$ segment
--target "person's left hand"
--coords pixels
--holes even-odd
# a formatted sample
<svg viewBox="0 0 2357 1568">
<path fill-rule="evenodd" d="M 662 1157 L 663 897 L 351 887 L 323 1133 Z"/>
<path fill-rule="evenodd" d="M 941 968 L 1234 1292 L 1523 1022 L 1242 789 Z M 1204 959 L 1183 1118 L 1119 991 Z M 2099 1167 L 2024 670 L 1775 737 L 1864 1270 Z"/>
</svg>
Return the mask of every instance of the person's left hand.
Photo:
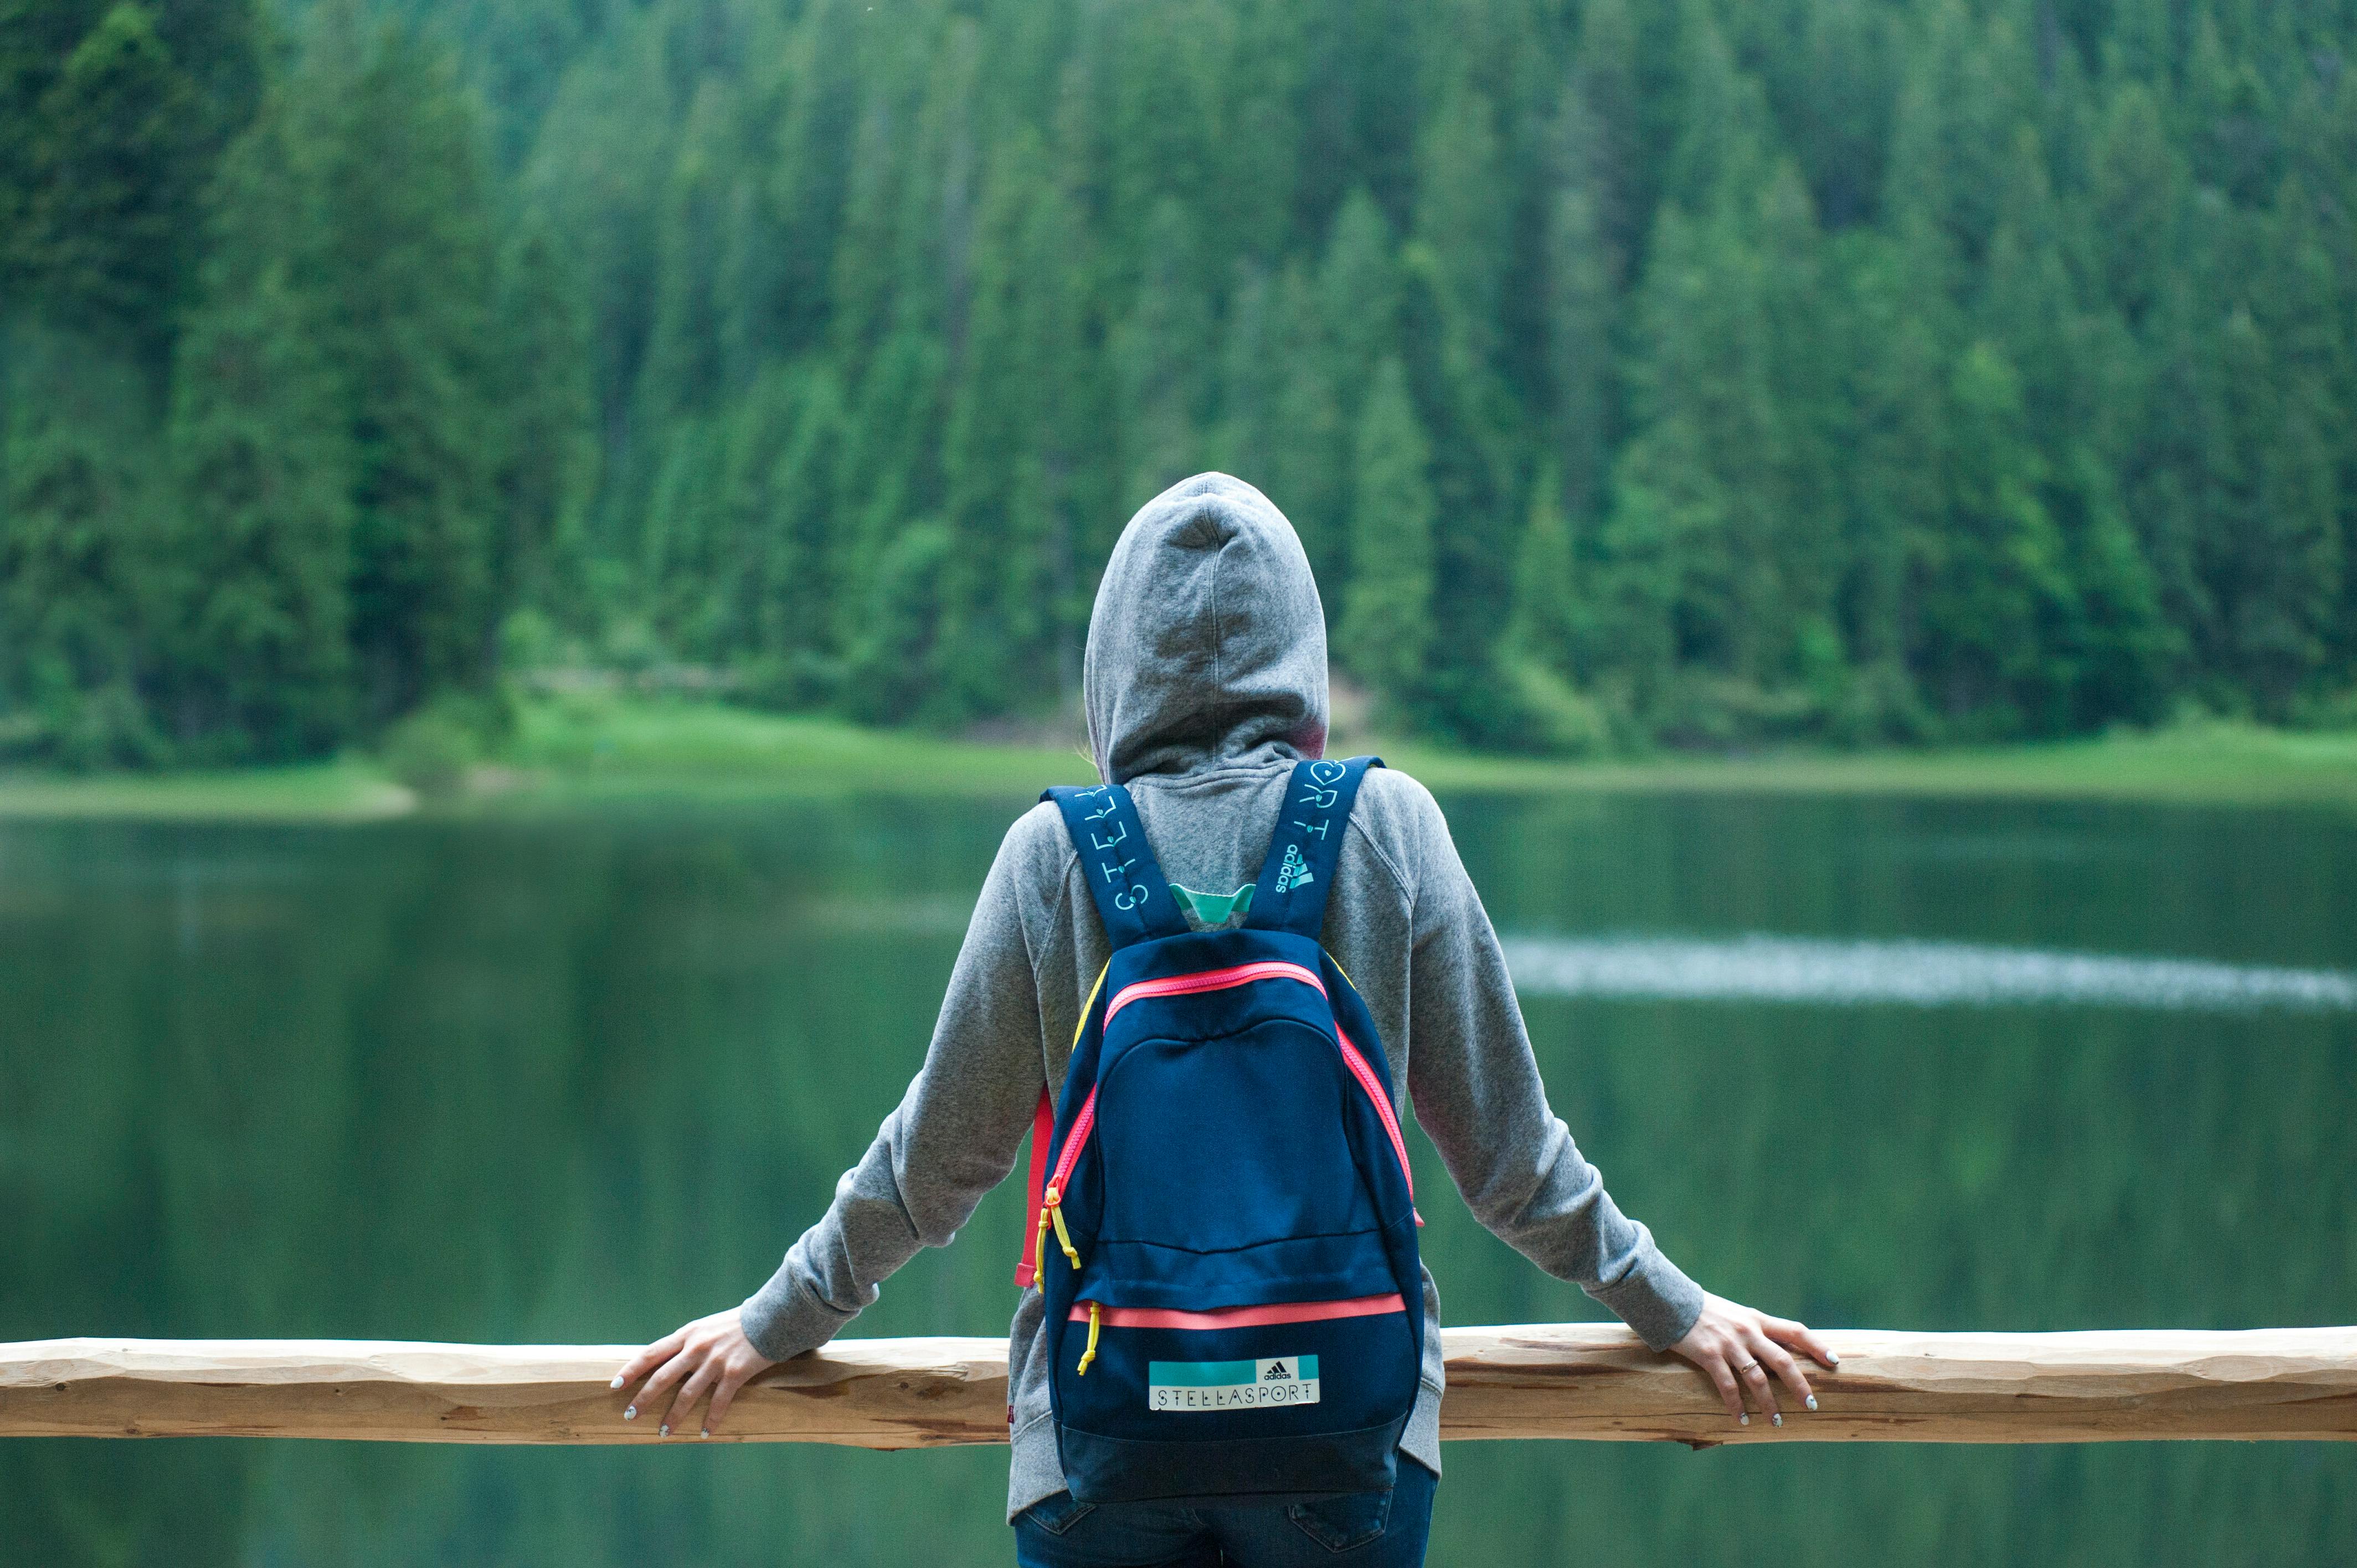
<svg viewBox="0 0 2357 1568">
<path fill-rule="evenodd" d="M 1747 1398 L 1781 1427 L 1784 1422 L 1773 1391 L 1774 1380 L 1781 1379 L 1809 1411 L 1817 1405 L 1806 1377 L 1792 1352 L 1802 1351 L 1830 1369 L 1837 1367 L 1839 1358 L 1821 1337 L 1798 1321 L 1780 1318 L 1706 1292 L 1704 1307 L 1687 1334 L 1668 1348 L 1701 1369 L 1717 1388 L 1730 1416 L 1748 1426 Z"/>
<path fill-rule="evenodd" d="M 678 1390 L 660 1424 L 659 1435 L 668 1436 L 674 1426 L 683 1426 L 697 1402 L 708 1392 L 711 1403 L 699 1434 L 708 1438 L 717 1429 L 739 1390 L 748 1380 L 777 1364 L 756 1350 L 746 1337 L 739 1321 L 739 1308 L 732 1307 L 688 1324 L 648 1346 L 622 1368 L 609 1386 L 619 1389 L 643 1377 L 647 1380 L 624 1412 L 624 1420 L 634 1420 L 676 1384 Z"/>
</svg>

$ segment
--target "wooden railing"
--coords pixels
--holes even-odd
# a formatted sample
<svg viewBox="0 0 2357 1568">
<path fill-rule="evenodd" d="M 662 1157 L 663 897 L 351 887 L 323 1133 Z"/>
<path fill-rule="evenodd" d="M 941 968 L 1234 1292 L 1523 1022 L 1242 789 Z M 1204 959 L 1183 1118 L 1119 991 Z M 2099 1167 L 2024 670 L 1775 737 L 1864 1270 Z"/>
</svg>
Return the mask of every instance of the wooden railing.
<svg viewBox="0 0 2357 1568">
<path fill-rule="evenodd" d="M 2223 1332 L 2117 1331 L 2042 1334 L 1911 1334 L 1869 1330 L 1827 1331 L 1840 1369 L 1809 1369 L 1820 1406 L 1738 1426 L 1699 1373 L 1675 1359 L 1652 1353 L 1620 1326 L 1579 1325 L 1448 1329 L 1444 1437 L 1675 1441 L 1699 1447 L 1727 1442 L 1871 1441 L 2027 1443 L 2160 1439 L 2357 1439 L 2357 1327 Z M 658 1442 L 659 1410 L 624 1423 L 628 1393 L 608 1381 L 638 1347 L 509 1347 L 328 1340 L 159 1340 L 74 1338 L 0 1345 L 0 1436 L 247 1435 L 433 1442 L 611 1444 Z M 847 1339 L 774 1369 L 745 1390 L 715 1441 L 802 1441 L 888 1449 L 1006 1441 L 1006 1341 L 996 1338 Z"/>
</svg>

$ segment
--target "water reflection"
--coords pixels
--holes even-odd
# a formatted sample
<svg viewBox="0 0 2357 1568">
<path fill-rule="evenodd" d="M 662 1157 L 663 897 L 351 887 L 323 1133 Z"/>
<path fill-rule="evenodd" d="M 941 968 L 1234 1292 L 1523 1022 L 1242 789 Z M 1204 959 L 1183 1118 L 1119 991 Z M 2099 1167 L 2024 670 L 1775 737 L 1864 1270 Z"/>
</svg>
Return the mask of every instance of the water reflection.
<svg viewBox="0 0 2357 1568">
<path fill-rule="evenodd" d="M 2050 1004 L 2222 1012 L 2267 1008 L 2342 1011 L 2357 1006 L 2357 976 L 2347 972 L 2005 948 L 1933 941 L 1835 941 L 1753 934 L 1726 941 L 1641 937 L 1583 939 L 1506 938 L 1503 944 L 1517 991 L 1523 995 L 1930 1006 Z"/>
</svg>

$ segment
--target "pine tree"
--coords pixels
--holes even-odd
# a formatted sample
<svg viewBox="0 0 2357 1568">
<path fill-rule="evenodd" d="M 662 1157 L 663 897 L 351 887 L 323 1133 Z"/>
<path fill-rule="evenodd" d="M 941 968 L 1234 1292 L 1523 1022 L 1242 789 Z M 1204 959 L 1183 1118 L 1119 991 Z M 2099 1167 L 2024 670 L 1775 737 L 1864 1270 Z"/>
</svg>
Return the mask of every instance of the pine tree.
<svg viewBox="0 0 2357 1568">
<path fill-rule="evenodd" d="M 1396 714 L 1412 714 L 1421 696 L 1435 633 L 1433 618 L 1435 500 L 1427 473 L 1430 449 L 1409 395 L 1405 370 L 1397 358 L 1386 358 L 1378 367 L 1360 416 L 1356 443 L 1351 574 L 1335 641 L 1341 660 Z"/>
<path fill-rule="evenodd" d="M 690 474 L 676 477 L 705 508 L 701 560 L 683 561 L 667 575 L 683 587 L 679 607 L 689 611 L 700 603 L 711 611 L 697 654 L 721 663 L 760 663 L 763 671 L 757 679 L 770 700 L 787 699 L 785 664 L 810 632 L 801 613 L 804 590 L 824 595 L 816 563 L 803 552 L 800 515 L 804 502 L 825 509 L 832 496 L 802 496 L 799 490 L 827 486 L 831 474 L 810 471 L 804 433 L 813 390 L 813 366 L 785 363 L 770 369 L 722 416 L 711 433 L 716 466 L 701 485 Z"/>
<path fill-rule="evenodd" d="M 1697 221 L 1675 207 L 1665 209 L 1653 247 L 1641 312 L 1639 357 L 1634 366 L 1637 430 L 1622 454 L 1621 500 L 1640 501 L 1652 521 L 1620 546 L 1645 558 L 1630 568 L 1658 576 L 1641 596 L 1671 622 L 1638 639 L 1659 658 L 1698 660 L 1745 682 L 1772 681 L 1794 584 L 1780 549 L 1809 521 L 1794 515 L 1788 412 L 1777 400 L 1779 327 L 1770 309 L 1770 282 L 1751 199 L 1731 189 L 1717 199 L 1711 216 Z"/>
<path fill-rule="evenodd" d="M 731 208 L 723 284 L 723 341 L 740 382 L 762 355 L 800 356 L 824 339 L 828 328 L 828 273 L 838 252 L 848 189 L 851 144 L 860 121 L 862 12 L 856 0 L 821 0 L 793 20 L 774 56 L 773 75 L 757 84 L 770 102 L 753 114 L 756 124 L 774 125 L 775 145 L 760 148 L 756 167 L 768 173 Z"/>
<path fill-rule="evenodd" d="M 1640 35 L 1627 0 L 1592 0 L 1583 9 L 1559 133 L 1566 163 L 1558 175 L 1566 185 L 1588 192 L 1595 242 L 1602 248 L 1609 283 L 1616 288 L 1623 285 L 1641 250 L 1653 198 L 1653 180 L 1646 148 L 1643 87 L 1640 80 Z"/>
<path fill-rule="evenodd" d="M 1872 221 L 1878 214 L 1885 191 L 1886 162 L 1899 70 L 1892 14 L 1867 0 L 1810 0 L 1800 25 L 1805 35 L 1767 52 L 1768 88 L 1780 121 L 1791 125 L 1791 147 L 1805 177 L 1821 220 L 1829 232 Z"/>
<path fill-rule="evenodd" d="M 357 467 L 352 628 L 365 712 L 380 723 L 445 690 L 482 688 L 494 668 L 499 594 L 494 574 L 494 482 L 500 455 L 496 371 L 490 355 L 494 252 L 479 126 L 447 59 L 393 27 L 362 42 L 350 21 L 330 15 L 296 89 L 296 124 L 322 212 L 322 346 L 345 392 Z"/>
<path fill-rule="evenodd" d="M 873 723 L 903 723 L 925 715 L 937 689 L 943 573 L 952 546 L 949 532 L 936 521 L 920 521 L 903 530 L 881 553 L 862 604 L 859 629 L 849 648 L 844 703 L 853 716 Z"/>
<path fill-rule="evenodd" d="M 320 306 L 299 281 L 313 278 L 320 235 L 285 145 L 286 123 L 274 106 L 223 161 L 203 295 L 177 349 L 167 436 L 175 489 L 173 561 L 182 598 L 172 631 L 173 669 L 161 704 L 186 757 L 285 759 L 320 752 L 350 734 L 354 719 L 349 633 L 355 468 L 350 430 L 340 412 L 346 394 L 319 349 Z"/>
<path fill-rule="evenodd" d="M 1431 437 L 1431 484 L 1451 526 L 1436 535 L 1434 687 L 1460 727 L 1478 728 L 1487 723 L 1470 711 L 1493 686 L 1486 668 L 1498 634 L 1498 607 L 1509 599 L 1520 496 L 1513 454 L 1527 438 L 1503 366 L 1505 281 L 1514 244 L 1514 199 L 1490 98 L 1468 82 L 1451 82 L 1441 92 L 1417 146 L 1416 222 L 1402 255 L 1405 304 L 1399 349 L 1418 410 Z"/>
<path fill-rule="evenodd" d="M 1136 293 L 1110 345 L 1123 413 L 1123 492 L 1135 505 L 1201 467 L 1207 396 L 1216 359 L 1211 305 L 1195 283 L 1198 268 L 1195 229 L 1182 206 L 1168 198 L 1153 210 Z"/>
<path fill-rule="evenodd" d="M 174 601 L 158 540 L 152 473 L 141 464 L 147 448 L 145 378 L 141 367 L 84 337 L 52 328 L 19 328 L 8 334 L 0 360 L 0 408 L 7 416 L 0 430 L 0 697 L 35 721 L 32 749 L 71 767 L 167 761 L 169 748 L 146 707 L 153 660 L 151 628 L 164 622 Z"/>
<path fill-rule="evenodd" d="M 2037 77 L 2005 12 L 1977 22 L 1964 0 L 1927 0 L 1913 21 L 1894 110 L 1883 209 L 1896 225 L 1921 224 L 1932 242 L 1922 259 L 1939 270 L 1930 274 L 1954 296 L 1963 294 L 1963 283 L 1980 263 L 1994 230 L 2012 126 L 2026 119 L 2020 102 Z"/>
<path fill-rule="evenodd" d="M 680 659 L 716 661 L 745 647 L 749 611 L 743 597 L 751 585 L 741 575 L 747 566 L 747 541 L 732 532 L 726 489 L 732 434 L 742 437 L 741 425 L 767 424 L 770 411 L 760 400 L 748 400 L 730 414 L 708 413 L 675 419 L 664 424 L 648 489 L 632 575 L 637 587 L 626 607 L 642 617 L 662 650 Z"/>
<path fill-rule="evenodd" d="M 1552 410 L 1550 452 L 1573 515 L 1593 520 L 1602 504 L 1606 467 L 1619 423 L 1616 342 L 1620 300 L 1613 283 L 1617 262 L 1604 232 L 1598 193 L 1592 181 L 1573 176 L 1554 191 L 1547 238 L 1547 340 Z M 1567 157 L 1576 165 L 1587 161 L 1575 150 Z"/>
<path fill-rule="evenodd" d="M 1505 277 L 1512 249 L 1513 190 L 1509 182 L 1491 103 L 1483 92 L 1458 84 L 1446 93 L 1428 122 L 1418 148 L 1415 239 L 1433 260 L 1451 376 L 1466 383 L 1458 393 L 1478 411 L 1484 432 L 1508 412 L 1491 403 L 1503 390 L 1493 386 L 1501 348 Z"/>
<path fill-rule="evenodd" d="M 1345 417 L 1355 424 L 1360 404 L 1383 356 L 1398 352 L 1400 285 L 1390 225 L 1371 194 L 1363 188 L 1351 191 L 1333 220 L 1318 280 L 1325 336 L 1331 358 L 1324 369 Z"/>
<path fill-rule="evenodd" d="M 500 514 L 491 569 L 499 602 L 505 608 L 528 607 L 583 630 L 587 510 L 598 480 L 598 464 L 590 318 L 572 262 L 548 213 L 537 209 L 526 215 L 503 246 L 498 271 L 496 321 L 500 341 L 494 363 L 503 436 L 495 479 Z"/>
<path fill-rule="evenodd" d="M 1015 705 L 1018 693 L 1054 690 L 1063 684 L 1054 542 L 1069 530 L 1062 480 L 1071 452 L 1067 427 L 1074 411 L 1056 392 L 1072 380 L 1082 330 L 1064 284 L 1074 228 L 1044 169 L 1044 148 L 1027 138 L 1014 144 L 986 183 L 974 234 L 968 330 L 947 429 L 942 463 L 953 552 L 945 567 L 942 679 L 945 700 L 963 711 L 992 713 Z M 1157 319 L 1137 322 L 1133 351 L 1151 358 L 1150 380 L 1182 373 L 1188 346 L 1157 341 Z M 1190 413 L 1178 394 L 1165 407 L 1184 431 Z M 1208 381 L 1204 363 L 1193 379 Z"/>
<path fill-rule="evenodd" d="M 1572 542 L 1560 497 L 1561 480 L 1553 466 L 1543 466 L 1533 485 L 1529 510 L 1517 554 L 1512 605 L 1505 641 L 1512 652 L 1566 680 L 1576 677 L 1586 646 Z"/>
<path fill-rule="evenodd" d="M 2237 308 L 2217 335 L 2218 406 L 2209 467 L 2214 527 L 2206 574 L 2217 606 L 2220 661 L 2264 717 L 2281 721 L 2324 658 L 2326 619 L 2339 597 L 2341 561 L 2333 455 L 2319 419 L 2325 403 L 2247 308 Z"/>
<path fill-rule="evenodd" d="M 2089 231 L 2105 293 L 2132 329 L 2140 329 L 2158 302 L 2169 259 L 2173 252 L 2185 179 L 2155 99 L 2144 83 L 2130 81 L 2114 91 L 2106 104 L 2092 156 Z"/>
<path fill-rule="evenodd" d="M 849 581 L 843 569 L 840 525 L 845 510 L 840 465 L 845 413 L 841 387 L 829 368 L 818 363 L 805 372 L 790 439 L 770 465 L 760 485 L 769 503 L 757 579 L 764 594 L 757 645 L 780 672 L 787 696 L 799 706 L 823 699 L 834 685 L 839 651 L 833 610 Z"/>
<path fill-rule="evenodd" d="M 749 196 L 750 180 L 731 98 L 718 81 L 705 81 L 687 113 L 673 165 L 663 185 L 655 266 L 655 297 L 637 391 L 640 419 L 653 429 L 669 418 L 704 413 L 726 391 L 743 391 L 746 355 L 731 355 L 725 338 L 730 325 L 743 330 L 743 319 L 732 323 L 721 277 L 732 215 Z"/>
<path fill-rule="evenodd" d="M 1850 435 L 1843 521 L 1846 565 L 1836 590 L 1853 681 L 1831 724 L 1836 737 L 1852 742 L 1928 738 L 1932 728 L 1916 681 L 1918 584 L 1944 504 L 1943 433 L 1947 417 L 1946 380 L 1936 315 L 1910 285 L 1911 274 L 1903 247 L 1870 235 L 1850 255 L 1840 297 L 1855 344 Z"/>
<path fill-rule="evenodd" d="M 872 596 L 881 592 L 886 558 L 905 529 L 937 507 L 940 489 L 938 443 L 929 437 L 943 418 L 944 349 L 939 339 L 913 326 L 901 328 L 888 338 L 847 396 L 848 413 L 837 475 L 848 514 L 838 525 L 837 556 L 843 587 L 835 601 L 837 645 L 847 649 L 864 641 L 872 619 Z"/>
<path fill-rule="evenodd" d="M 2334 587 L 2333 602 L 2318 604 L 2310 613 L 2327 647 L 2304 684 L 2345 689 L 2354 673 L 2349 655 L 2357 635 L 2346 609 L 2357 589 L 2357 282 L 2334 253 L 2352 254 L 2352 218 L 2333 200 L 2321 199 L 2305 172 L 2284 177 L 2262 231 L 2266 259 L 2254 291 L 2253 306 L 2266 325 L 2286 406 L 2275 446 L 2280 517 L 2306 519 L 2287 543 L 2307 569 L 2328 574 Z M 2339 183 L 2357 189 L 2357 182 L 2343 169 Z"/>
<path fill-rule="evenodd" d="M 1352 478 L 1352 434 L 1332 371 L 1338 355 L 1307 263 L 1297 261 L 1269 290 L 1265 339 L 1257 353 L 1257 372 L 1274 382 L 1266 396 L 1266 423 L 1252 440 L 1259 455 L 1249 467 L 1237 470 L 1268 494 L 1296 526 L 1316 575 L 1322 582 L 1340 584 L 1347 576 L 1346 553 Z"/>
<path fill-rule="evenodd" d="M 2019 126 L 1975 312 L 1984 335 L 2019 370 L 2025 419 L 2038 454 L 2039 501 L 2058 530 L 2061 573 L 2072 590 L 2050 607 L 2055 618 L 2041 627 L 2040 694 L 2025 707 L 2027 725 L 2037 733 L 2057 733 L 2088 724 L 2090 714 L 2151 716 L 2169 645 L 2149 567 L 2127 521 L 2117 477 L 2121 432 L 2111 411 L 2135 398 L 2133 349 L 2113 316 L 2082 309 L 2070 256 L 2086 252 L 2047 179 L 2047 157 L 2034 130 Z"/>
<path fill-rule="evenodd" d="M 1946 486 L 1950 506 L 1927 562 L 1921 594 L 1921 660 L 1927 687 L 1953 726 L 1964 733 L 2002 734 L 2040 715 L 2051 674 L 2040 658 L 2045 628 L 2072 610 L 2061 539 L 2040 495 L 2047 472 L 2029 430 L 2019 375 L 1998 349 L 1983 339 L 1973 344 L 1953 367 L 1948 398 Z"/>
<path fill-rule="evenodd" d="M 197 257 L 203 188 L 223 147 L 254 109 L 258 73 L 255 17 L 249 3 L 207 6 L 75 4 L 12 7 L 0 19 L 0 298 L 28 285 L 58 321 L 118 335 L 151 368 L 161 370 Z"/>
</svg>

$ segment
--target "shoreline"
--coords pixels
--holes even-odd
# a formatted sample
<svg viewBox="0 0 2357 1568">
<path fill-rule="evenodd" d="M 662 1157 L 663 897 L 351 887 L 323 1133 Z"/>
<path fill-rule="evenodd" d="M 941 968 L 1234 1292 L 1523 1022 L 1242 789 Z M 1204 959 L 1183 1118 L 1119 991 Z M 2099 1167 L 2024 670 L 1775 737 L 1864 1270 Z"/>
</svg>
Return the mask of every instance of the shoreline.
<svg viewBox="0 0 2357 1568">
<path fill-rule="evenodd" d="M 638 799 L 732 803 L 855 795 L 1024 800 L 1051 783 L 1084 781 L 1092 771 L 1076 748 L 867 729 L 837 720 L 755 713 L 707 701 L 527 698 L 514 736 L 468 772 L 465 789 L 429 800 L 363 755 L 285 767 L 155 773 L 0 770 L 0 820 L 365 823 L 406 817 L 586 808 Z M 1378 752 L 1440 793 L 1738 793 L 2103 800 L 2159 804 L 2357 808 L 2357 733 L 2283 731 L 2214 721 L 2149 732 L 1943 750 L 1779 750 L 1733 756 L 1667 754 L 1637 758 L 1579 760 L 1455 752 L 1421 744 L 1349 736 L 1336 753 Z"/>
</svg>

